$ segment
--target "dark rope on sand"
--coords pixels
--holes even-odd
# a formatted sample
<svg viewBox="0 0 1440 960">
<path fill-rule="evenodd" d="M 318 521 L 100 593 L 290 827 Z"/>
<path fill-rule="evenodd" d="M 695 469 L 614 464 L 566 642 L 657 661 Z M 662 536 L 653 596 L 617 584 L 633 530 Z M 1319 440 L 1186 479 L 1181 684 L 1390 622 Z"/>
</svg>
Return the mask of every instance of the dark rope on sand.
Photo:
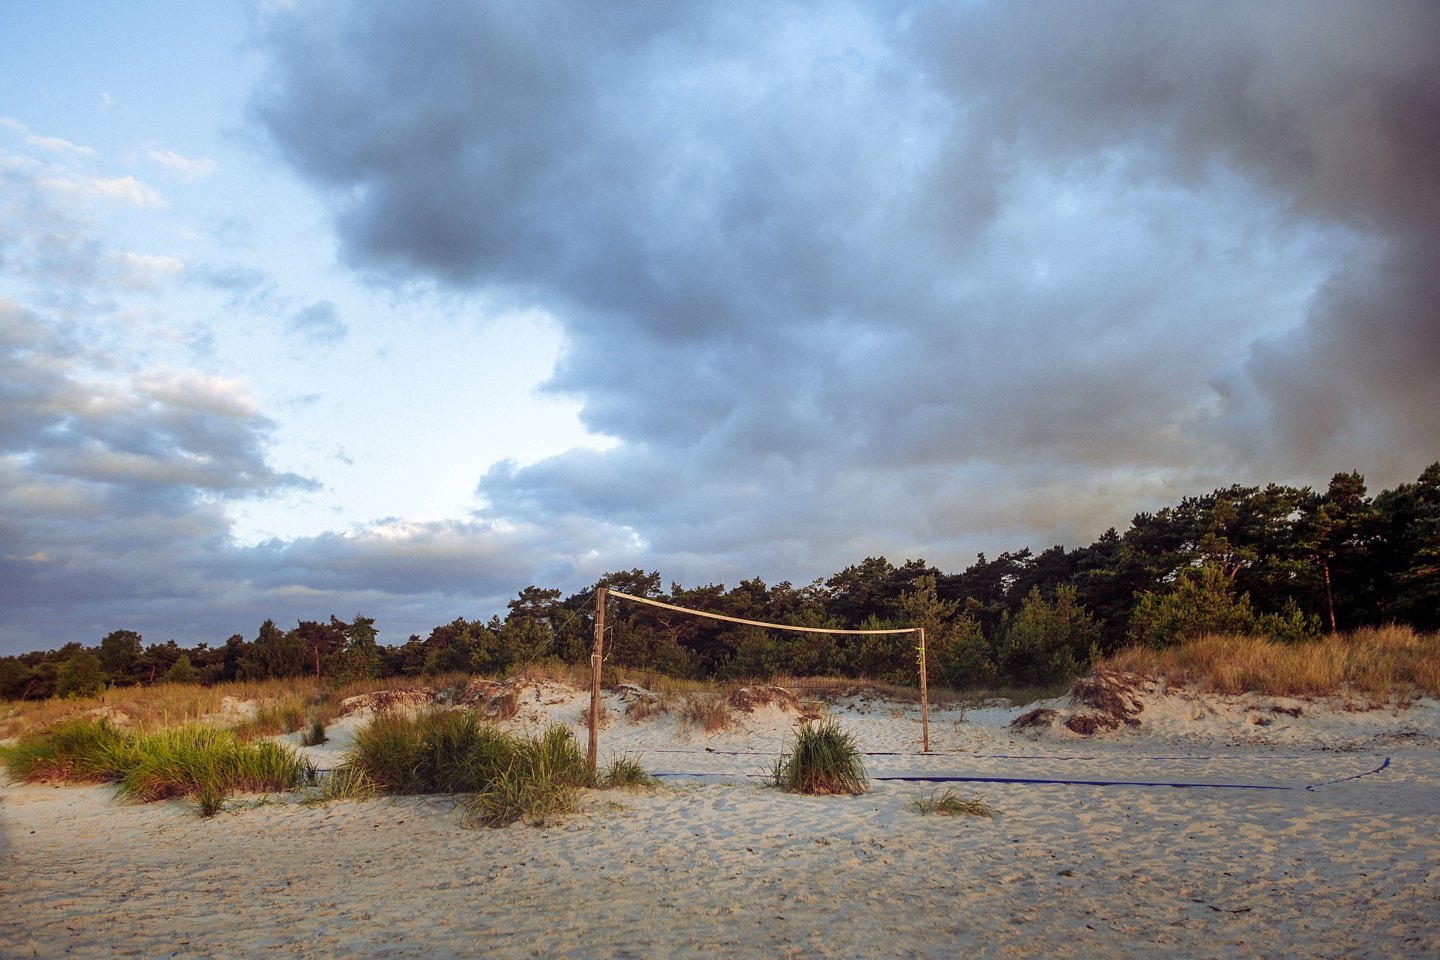
<svg viewBox="0 0 1440 960">
<path fill-rule="evenodd" d="M 1390 765 L 1391 758 L 1385 757 L 1380 765 L 1371 770 L 1334 780 L 1301 786 L 1266 784 L 1213 783 L 1177 781 L 1091 780 L 1048 778 L 1025 778 L 966 776 L 944 774 L 928 775 L 915 774 L 870 776 L 870 780 L 881 781 L 944 783 L 989 783 L 1021 785 L 1120 786 L 1294 791 L 1298 790 L 1313 791 L 1317 788 L 1379 774 Z M 674 772 L 651 774 L 658 778 L 709 777 L 728 777 L 767 778 L 769 774 L 703 773 L 685 773 Z"/>
</svg>

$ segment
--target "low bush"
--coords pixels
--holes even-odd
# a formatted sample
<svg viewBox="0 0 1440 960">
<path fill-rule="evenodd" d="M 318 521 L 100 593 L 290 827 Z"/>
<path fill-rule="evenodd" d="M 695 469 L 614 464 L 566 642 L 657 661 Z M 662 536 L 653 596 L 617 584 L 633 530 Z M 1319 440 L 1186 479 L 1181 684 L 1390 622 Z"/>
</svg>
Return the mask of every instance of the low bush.
<svg viewBox="0 0 1440 960">
<path fill-rule="evenodd" d="M 863 794 L 869 790 L 869 782 L 858 745 L 852 735 L 844 730 L 833 719 L 804 723 L 797 731 L 795 742 L 776 762 L 770 777 L 770 785 L 790 792 L 810 794 Z"/>
</svg>

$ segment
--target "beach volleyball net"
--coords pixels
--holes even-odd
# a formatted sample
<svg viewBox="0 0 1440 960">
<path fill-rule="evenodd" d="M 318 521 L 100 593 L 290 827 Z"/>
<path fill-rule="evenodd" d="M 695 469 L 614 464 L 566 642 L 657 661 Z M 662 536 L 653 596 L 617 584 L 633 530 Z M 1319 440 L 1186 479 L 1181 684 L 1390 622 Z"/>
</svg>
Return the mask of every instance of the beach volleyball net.
<svg viewBox="0 0 1440 960">
<path fill-rule="evenodd" d="M 920 682 L 923 749 L 927 754 L 930 750 L 928 692 L 924 629 L 920 627 L 877 629 L 854 629 L 814 627 L 755 620 L 689 608 L 600 586 L 595 597 L 595 637 L 592 655 L 591 699 L 588 720 L 588 763 L 592 777 L 597 765 L 600 717 L 601 672 L 604 659 L 604 640 L 607 603 L 611 597 L 618 601 L 645 605 L 684 615 L 780 632 L 812 634 L 861 635 L 911 635 L 915 636 Z"/>
</svg>

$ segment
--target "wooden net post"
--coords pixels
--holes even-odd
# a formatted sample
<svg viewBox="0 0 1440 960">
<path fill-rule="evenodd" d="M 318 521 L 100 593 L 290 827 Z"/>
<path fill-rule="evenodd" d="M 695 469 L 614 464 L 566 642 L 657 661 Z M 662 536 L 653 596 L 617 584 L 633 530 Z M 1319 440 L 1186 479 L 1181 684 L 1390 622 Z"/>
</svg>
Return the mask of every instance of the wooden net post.
<svg viewBox="0 0 1440 960">
<path fill-rule="evenodd" d="M 604 623 L 607 594 L 607 588 L 599 587 L 597 591 L 595 619 L 595 641 L 591 659 L 592 667 L 592 680 L 591 699 L 588 723 L 588 769 L 591 783 L 596 779 L 597 768 L 601 675 L 603 656 Z"/>
<path fill-rule="evenodd" d="M 924 628 L 918 628 L 919 640 L 919 663 L 922 715 L 923 752 L 930 752 L 930 743 L 928 721 L 928 697 L 925 634 Z"/>
</svg>

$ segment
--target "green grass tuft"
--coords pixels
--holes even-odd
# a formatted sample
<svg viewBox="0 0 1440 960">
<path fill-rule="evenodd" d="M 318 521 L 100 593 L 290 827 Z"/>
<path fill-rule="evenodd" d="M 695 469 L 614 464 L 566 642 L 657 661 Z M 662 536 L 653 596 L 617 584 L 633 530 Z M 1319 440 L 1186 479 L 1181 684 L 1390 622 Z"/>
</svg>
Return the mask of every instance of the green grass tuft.
<svg viewBox="0 0 1440 960">
<path fill-rule="evenodd" d="M 30 737 L 7 752 L 6 762 L 12 779 L 30 782 L 114 782 L 118 798 L 142 802 L 182 797 L 198 798 L 201 808 L 216 811 L 230 793 L 294 789 L 312 779 L 314 770 L 289 748 L 271 742 L 245 743 L 230 729 L 196 725 L 137 735 L 118 732 L 103 722 L 79 721 L 58 726 L 47 734 Z"/>
<path fill-rule="evenodd" d="M 363 770 L 356 767 L 343 766 L 318 780 L 318 791 L 308 793 L 300 802 L 305 805 L 310 805 L 345 800 L 368 800 L 374 798 L 379 791 L 377 785 Z"/>
<path fill-rule="evenodd" d="M 114 781 L 130 761 L 130 741 L 103 720 L 80 720 L 58 725 L 47 733 L 27 735 L 17 744 L 4 751 L 3 758 L 10 778 L 17 782 L 101 783 Z"/>
<path fill-rule="evenodd" d="M 638 757 L 624 756 L 614 758 L 597 780 L 596 786 L 602 789 L 652 789 L 660 785 L 660 781 L 645 771 Z"/>
<path fill-rule="evenodd" d="M 198 725 L 157 731 L 139 736 L 133 741 L 133 758 L 117 781 L 117 795 L 122 799 L 145 802 L 182 797 L 197 797 L 209 789 L 227 796 L 232 793 L 292 790 L 313 780 L 313 767 L 296 756 L 291 748 L 268 741 L 245 743 L 229 729 Z"/>
<path fill-rule="evenodd" d="M 944 816 L 967 815 L 993 818 L 996 814 L 996 810 L 980 797 L 962 798 L 948 788 L 941 791 L 937 789 L 928 795 L 911 796 L 911 803 L 921 815 L 935 814 Z"/>
<path fill-rule="evenodd" d="M 212 818 L 223 810 L 226 796 L 219 788 L 212 784 L 205 784 L 195 800 L 195 809 L 199 816 L 206 819 Z"/>
<path fill-rule="evenodd" d="M 841 729 L 834 719 L 826 719 L 816 722 L 807 722 L 799 728 L 794 744 L 776 762 L 770 777 L 770 785 L 789 792 L 812 794 L 843 794 L 858 795 L 869 791 L 869 782 L 857 743 L 851 734 Z"/>
<path fill-rule="evenodd" d="M 315 719 L 306 733 L 302 734 L 301 743 L 304 746 L 316 746 L 328 742 L 329 739 L 326 733 L 325 724 L 321 719 Z"/>
<path fill-rule="evenodd" d="M 483 720 L 477 712 L 436 710 L 412 716 L 397 712 L 383 712 L 358 733 L 343 765 L 331 778 L 362 778 L 377 791 L 394 794 L 473 794 L 466 804 L 465 818 L 468 823 L 501 826 L 523 819 L 539 826 L 576 810 L 576 791 L 588 778 L 587 760 L 568 729 L 554 724 L 539 735 L 527 737 L 508 733 Z"/>
</svg>

